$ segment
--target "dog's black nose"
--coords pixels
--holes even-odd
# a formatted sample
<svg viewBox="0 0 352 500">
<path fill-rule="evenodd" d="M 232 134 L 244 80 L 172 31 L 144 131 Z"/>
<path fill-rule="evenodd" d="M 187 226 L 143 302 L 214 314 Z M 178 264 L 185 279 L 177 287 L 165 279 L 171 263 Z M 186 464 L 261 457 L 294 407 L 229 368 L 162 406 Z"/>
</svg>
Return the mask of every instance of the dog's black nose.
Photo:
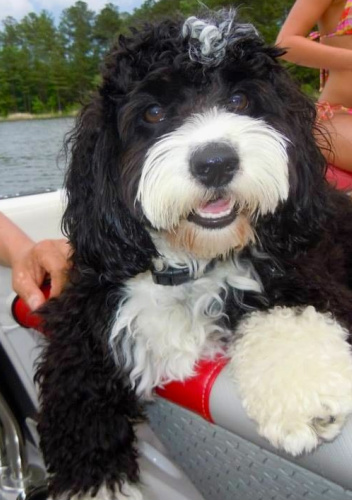
<svg viewBox="0 0 352 500">
<path fill-rule="evenodd" d="M 220 143 L 211 143 L 206 145 L 206 146 L 195 151 L 190 160 L 190 169 L 193 176 L 204 185 L 207 187 L 222 187 L 229 183 L 232 179 L 239 166 L 239 158 L 235 150 L 226 144 Z"/>
</svg>

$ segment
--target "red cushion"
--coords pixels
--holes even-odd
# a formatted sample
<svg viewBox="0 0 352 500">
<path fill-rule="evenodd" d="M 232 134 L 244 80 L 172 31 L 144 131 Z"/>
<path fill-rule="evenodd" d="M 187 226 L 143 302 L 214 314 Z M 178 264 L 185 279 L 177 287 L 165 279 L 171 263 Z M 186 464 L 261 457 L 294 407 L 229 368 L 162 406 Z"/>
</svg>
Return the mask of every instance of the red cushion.
<svg viewBox="0 0 352 500">
<path fill-rule="evenodd" d="M 202 360 L 197 363 L 196 370 L 196 375 L 182 382 L 178 381 L 169 382 L 163 387 L 156 390 L 158 395 L 168 400 L 186 408 L 200 415 L 208 421 L 213 422 L 209 406 L 210 395 L 214 382 L 219 374 L 228 362 L 228 358 L 220 357 L 214 360 Z"/>
</svg>

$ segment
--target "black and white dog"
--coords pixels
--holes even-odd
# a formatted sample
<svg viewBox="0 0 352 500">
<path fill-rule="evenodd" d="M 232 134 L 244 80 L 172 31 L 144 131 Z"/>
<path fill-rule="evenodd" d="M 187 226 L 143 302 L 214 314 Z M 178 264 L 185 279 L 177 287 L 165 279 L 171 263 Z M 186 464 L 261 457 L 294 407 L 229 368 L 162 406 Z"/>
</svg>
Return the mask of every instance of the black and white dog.
<svg viewBox="0 0 352 500">
<path fill-rule="evenodd" d="M 227 354 L 248 415 L 258 423 L 259 432 L 276 446 L 294 454 L 312 450 L 321 440 L 334 438 L 352 409 L 352 359 L 349 343 L 352 324 L 352 204 L 347 196 L 330 188 L 324 178 L 326 164 L 313 136 L 315 117 L 314 105 L 299 91 L 277 59 L 283 51 L 265 45 L 252 25 L 239 23 L 235 11 L 223 11 L 196 18 L 169 20 L 133 31 L 131 38 L 122 37 L 105 62 L 100 90 L 82 111 L 69 142 L 72 155 L 66 182 L 68 201 L 63 223 L 74 250 L 70 284 L 59 299 L 51 301 L 44 312 L 50 339 L 36 372 L 41 394 L 39 429 L 53 496 L 75 496 L 141 499 L 133 424 L 143 418 L 142 399 L 150 398 L 156 385 L 192 376 L 197 360 Z"/>
</svg>

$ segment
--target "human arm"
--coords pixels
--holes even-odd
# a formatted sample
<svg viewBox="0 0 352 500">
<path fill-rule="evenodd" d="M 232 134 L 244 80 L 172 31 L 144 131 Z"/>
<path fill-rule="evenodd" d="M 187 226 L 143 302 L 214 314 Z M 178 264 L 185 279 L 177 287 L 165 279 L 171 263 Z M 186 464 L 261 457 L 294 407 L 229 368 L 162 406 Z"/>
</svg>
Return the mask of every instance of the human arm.
<svg viewBox="0 0 352 500">
<path fill-rule="evenodd" d="M 9 219 L 5 215 L 0 213 L 0 264 L 11 267 L 12 269 L 12 282 L 14 290 L 26 301 L 33 311 L 45 302 L 45 297 L 39 288 L 48 273 L 51 279 L 51 286 L 50 297 L 57 296 L 61 291 L 65 283 L 67 271 L 70 266 L 69 259 L 70 251 L 70 247 L 66 239 L 50 240 L 44 240 L 36 243 L 30 238 L 17 226 Z"/>
<path fill-rule="evenodd" d="M 352 50 L 330 46 L 312 41 L 307 36 L 309 32 L 316 24 L 330 6 L 333 0 L 297 0 L 291 10 L 278 35 L 276 42 L 278 46 L 287 49 L 287 53 L 282 58 L 286 60 L 304 66 L 315 68 L 325 68 L 334 70 L 352 70 Z"/>
<path fill-rule="evenodd" d="M 31 247 L 34 243 L 24 232 L 2 213 L 0 213 L 0 264 L 6 266 L 11 267 L 14 255 L 15 252 L 20 249 L 21 251 Z"/>
</svg>

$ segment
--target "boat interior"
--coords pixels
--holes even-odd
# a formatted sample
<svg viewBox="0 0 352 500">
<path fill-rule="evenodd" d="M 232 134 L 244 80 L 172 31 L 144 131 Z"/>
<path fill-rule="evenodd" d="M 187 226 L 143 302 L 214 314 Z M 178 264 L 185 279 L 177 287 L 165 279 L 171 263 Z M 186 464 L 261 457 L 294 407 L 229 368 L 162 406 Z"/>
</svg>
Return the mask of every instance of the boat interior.
<svg viewBox="0 0 352 500">
<path fill-rule="evenodd" d="M 258 434 L 255 425 L 246 415 L 241 405 L 235 384 L 230 380 L 226 359 L 199 365 L 198 375 L 184 383 L 173 383 L 157 391 L 154 402 L 147 404 L 149 423 L 140 425 L 138 430 L 141 474 L 144 500 L 282 500 L 286 499 L 339 500 L 352 499 L 352 418 L 347 422 L 342 433 L 332 442 L 320 445 L 315 452 L 295 458 L 276 450 Z M 45 500 L 47 495 L 45 487 L 45 469 L 39 448 L 35 422 L 38 403 L 36 387 L 33 382 L 33 368 L 44 338 L 39 331 L 30 326 L 31 316 L 24 306 L 21 319 L 14 313 L 17 300 L 11 286 L 11 273 L 9 268 L 0 267 L 0 500 L 25 499 Z M 65 200 L 63 191 L 0 200 L 0 211 L 7 215 L 35 240 L 61 237 L 60 222 Z"/>
</svg>

